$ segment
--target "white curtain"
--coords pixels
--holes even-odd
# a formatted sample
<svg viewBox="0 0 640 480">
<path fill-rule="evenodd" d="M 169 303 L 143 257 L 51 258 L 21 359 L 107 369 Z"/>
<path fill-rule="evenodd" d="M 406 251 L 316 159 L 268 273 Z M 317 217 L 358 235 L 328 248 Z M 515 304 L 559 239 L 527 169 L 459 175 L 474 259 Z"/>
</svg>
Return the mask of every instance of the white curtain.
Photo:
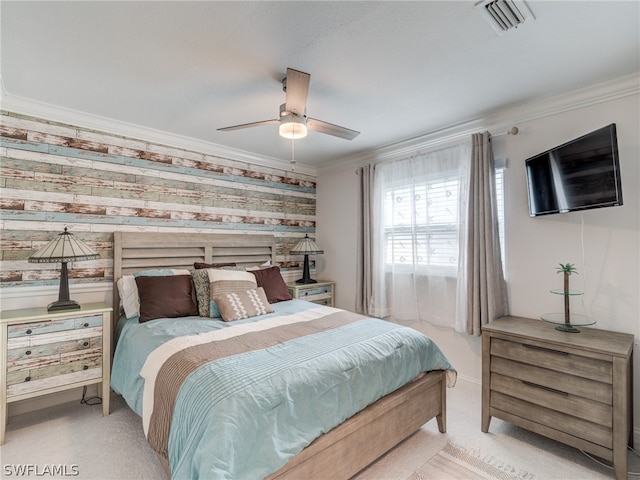
<svg viewBox="0 0 640 480">
<path fill-rule="evenodd" d="M 464 315 L 457 307 L 458 282 L 466 282 L 466 271 L 459 260 L 460 248 L 467 248 L 458 244 L 466 239 L 461 233 L 466 221 L 466 207 L 459 201 L 466 199 L 471 151 L 471 141 L 464 141 L 454 146 L 402 160 L 376 166 L 373 177 L 373 211 L 371 215 L 371 246 L 364 250 L 370 250 L 372 281 L 370 297 L 360 304 L 368 306 L 368 314 L 380 317 L 389 317 L 399 322 L 427 321 L 436 325 L 452 327 L 457 324 L 455 314 Z"/>
</svg>

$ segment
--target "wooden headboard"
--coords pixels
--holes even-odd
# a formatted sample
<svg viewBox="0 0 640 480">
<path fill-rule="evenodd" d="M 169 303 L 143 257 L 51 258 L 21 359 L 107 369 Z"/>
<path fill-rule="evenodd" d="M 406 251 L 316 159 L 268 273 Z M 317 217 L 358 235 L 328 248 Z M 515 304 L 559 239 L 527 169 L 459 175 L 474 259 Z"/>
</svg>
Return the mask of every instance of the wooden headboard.
<svg viewBox="0 0 640 480">
<path fill-rule="evenodd" d="M 255 266 L 270 261 L 275 265 L 275 238 L 271 235 L 241 234 L 177 233 L 135 232 L 114 232 L 114 276 L 113 299 L 114 322 L 118 321 L 120 300 L 116 282 L 123 276 L 141 270 L 157 268 L 172 268 L 193 269 L 194 262 L 217 263 L 235 263 L 240 266 Z"/>
</svg>

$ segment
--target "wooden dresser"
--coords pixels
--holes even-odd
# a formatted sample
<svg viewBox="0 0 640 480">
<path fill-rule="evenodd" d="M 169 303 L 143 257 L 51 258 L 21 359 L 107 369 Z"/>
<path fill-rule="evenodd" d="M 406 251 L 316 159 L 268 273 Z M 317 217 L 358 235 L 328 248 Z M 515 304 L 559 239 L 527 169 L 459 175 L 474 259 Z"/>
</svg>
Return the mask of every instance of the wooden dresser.
<svg viewBox="0 0 640 480">
<path fill-rule="evenodd" d="M 502 317 L 483 327 L 482 343 L 482 432 L 488 432 L 491 417 L 496 417 L 613 462 L 616 479 L 627 479 L 627 445 L 632 443 L 633 415 L 633 375 L 632 371 L 633 335 L 582 327 L 580 333 L 561 332 L 543 321 L 516 317 Z"/>
<path fill-rule="evenodd" d="M 46 308 L 36 308 L 1 311 L 0 317 L 0 445 L 4 444 L 5 430 L 7 419 L 8 403 L 97 383 L 101 388 L 103 416 L 109 415 L 110 379 L 110 368 L 111 308 L 104 303 L 83 304 L 80 309 L 48 313 Z"/>
</svg>

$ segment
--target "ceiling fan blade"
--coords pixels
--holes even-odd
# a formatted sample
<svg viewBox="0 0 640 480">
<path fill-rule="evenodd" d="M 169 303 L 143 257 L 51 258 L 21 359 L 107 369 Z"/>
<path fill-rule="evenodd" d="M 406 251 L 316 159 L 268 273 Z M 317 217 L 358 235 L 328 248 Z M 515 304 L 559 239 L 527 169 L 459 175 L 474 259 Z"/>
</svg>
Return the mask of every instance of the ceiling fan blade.
<svg viewBox="0 0 640 480">
<path fill-rule="evenodd" d="M 268 120 L 243 124 L 232 126 L 220 128 L 216 129 L 219 131 L 231 131 L 246 128 L 279 123 L 281 121 L 278 119 L 271 119 L 273 120 Z"/>
<path fill-rule="evenodd" d="M 345 139 L 351 140 L 358 136 L 360 132 L 343 127 L 319 120 L 311 118 L 307 118 L 306 125 L 308 129 L 322 133 L 331 135 Z"/>
<path fill-rule="evenodd" d="M 305 116 L 306 104 L 310 80 L 310 74 L 288 68 L 286 78 L 286 101 L 285 105 L 286 111 L 302 116 Z"/>
</svg>

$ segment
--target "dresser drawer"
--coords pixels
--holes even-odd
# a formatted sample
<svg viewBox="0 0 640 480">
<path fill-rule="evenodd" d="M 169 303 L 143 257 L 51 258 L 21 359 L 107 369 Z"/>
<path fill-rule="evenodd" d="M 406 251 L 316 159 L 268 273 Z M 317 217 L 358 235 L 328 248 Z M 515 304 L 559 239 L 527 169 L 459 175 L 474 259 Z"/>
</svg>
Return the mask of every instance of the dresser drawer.
<svg viewBox="0 0 640 480">
<path fill-rule="evenodd" d="M 535 418 L 535 423 L 554 430 L 568 434 L 578 439 L 587 441 L 608 449 L 612 449 L 612 428 L 602 426 L 574 416 L 569 415 L 565 412 L 561 412 L 547 408 L 496 391 L 491 393 L 491 412 L 497 414 L 501 411 L 528 421 Z"/>
<path fill-rule="evenodd" d="M 544 388 L 573 395 L 579 397 L 588 398 L 611 406 L 613 391 L 611 384 L 583 378 L 572 374 L 570 370 L 566 372 L 558 372 L 533 365 L 525 364 L 499 357 L 492 357 L 490 368 L 491 374 L 498 374 L 515 379 L 521 382 L 537 385 Z"/>
<path fill-rule="evenodd" d="M 497 338 L 493 338 L 491 342 L 491 356 L 515 360 L 521 363 L 533 365 L 560 372 L 570 372 L 575 376 L 612 384 L 612 365 L 610 360 L 604 360 L 571 353 L 569 349 L 543 344 L 524 343 Z"/>
<path fill-rule="evenodd" d="M 494 373 L 491 377 L 491 390 L 518 399 L 555 411 L 606 427 L 611 428 L 613 420 L 612 413 L 611 397 L 608 398 L 608 403 L 603 403 L 586 396 L 581 396 L 569 393 L 564 388 L 556 389 L 539 384 L 545 382 L 521 380 L 512 377 Z M 492 400 L 491 406 L 495 406 Z"/>
</svg>

